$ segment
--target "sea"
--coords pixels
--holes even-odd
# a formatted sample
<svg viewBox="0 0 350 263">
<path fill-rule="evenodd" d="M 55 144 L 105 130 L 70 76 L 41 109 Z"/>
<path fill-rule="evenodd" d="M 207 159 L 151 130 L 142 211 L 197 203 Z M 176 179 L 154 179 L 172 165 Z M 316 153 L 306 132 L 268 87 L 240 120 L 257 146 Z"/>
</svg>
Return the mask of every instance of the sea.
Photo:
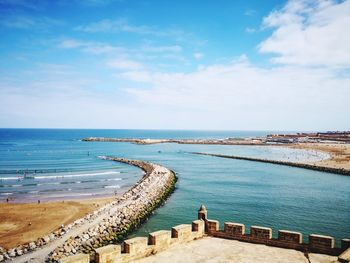
<svg viewBox="0 0 350 263">
<path fill-rule="evenodd" d="M 275 237 L 279 229 L 303 232 L 305 242 L 309 233 L 314 233 L 336 237 L 338 245 L 341 238 L 350 238 L 350 177 L 346 176 L 272 164 L 221 158 L 211 156 L 195 155 L 190 152 L 204 152 L 291 161 L 316 161 L 330 157 L 325 153 L 280 147 L 205 145 L 165 144 L 139 145 L 130 143 L 100 142 L 83 142 L 81 138 L 90 137 L 142 138 L 206 139 L 217 138 L 242 137 L 246 138 L 266 135 L 272 131 L 191 131 L 169 130 L 118 130 L 70 129 L 0 129 L 0 202 L 30 202 L 105 197 L 123 193 L 138 181 L 144 174 L 139 168 L 103 159 L 103 156 L 112 156 L 149 161 L 163 165 L 175 171 L 178 178 L 175 191 L 162 207 L 157 209 L 143 225 L 131 235 L 145 236 L 150 232 L 162 229 L 168 229 L 177 224 L 190 223 L 196 219 L 199 206 L 203 204 L 207 207 L 209 219 L 219 220 L 221 228 L 225 222 L 245 223 L 247 230 L 252 225 L 271 227 Z"/>
</svg>

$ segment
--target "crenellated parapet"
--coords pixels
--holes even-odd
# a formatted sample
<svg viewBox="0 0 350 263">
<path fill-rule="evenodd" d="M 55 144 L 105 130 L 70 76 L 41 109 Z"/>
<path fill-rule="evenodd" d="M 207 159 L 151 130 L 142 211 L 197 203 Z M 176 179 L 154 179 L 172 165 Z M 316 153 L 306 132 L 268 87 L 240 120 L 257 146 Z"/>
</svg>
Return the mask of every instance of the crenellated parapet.
<svg viewBox="0 0 350 263">
<path fill-rule="evenodd" d="M 340 248 L 335 247 L 335 239 L 332 237 L 313 234 L 309 234 L 309 243 L 303 243 L 303 237 L 302 233 L 285 230 L 279 230 L 277 239 L 272 236 L 272 228 L 259 226 L 251 226 L 248 233 L 246 233 L 246 228 L 244 224 L 230 222 L 225 222 L 223 231 L 220 228 L 220 221 L 207 219 L 207 209 L 202 205 L 198 211 L 198 220 L 193 221 L 192 224 L 183 224 L 175 226 L 170 230 L 162 230 L 150 233 L 148 237 L 137 237 L 126 240 L 120 245 L 110 245 L 96 249 L 95 258 L 89 258 L 89 255 L 80 254 L 65 259 L 64 263 L 71 263 L 76 262 L 83 263 L 95 260 L 96 263 L 119 262 L 126 263 L 158 253 L 176 245 L 192 241 L 207 236 L 229 239 L 289 249 L 295 249 L 307 253 L 311 252 L 338 256 L 338 261 L 348 263 L 350 259 L 350 239 L 342 239 Z"/>
<path fill-rule="evenodd" d="M 171 231 L 166 230 L 162 230 L 150 233 L 148 237 L 137 237 L 126 240 L 120 245 L 110 245 L 96 249 L 95 258 L 90 259 L 89 254 L 80 254 L 65 258 L 62 262 L 67 263 L 87 263 L 91 260 L 95 260 L 96 263 L 119 262 L 132 262 L 135 260 L 152 255 L 165 250 L 173 246 L 191 241 L 202 237 L 206 234 L 204 230 L 205 222 L 202 220 L 196 220 L 189 224 L 184 224 L 172 227 Z"/>
<path fill-rule="evenodd" d="M 303 237 L 302 233 L 293 231 L 283 230 L 278 230 L 278 238 L 273 238 L 272 228 L 260 226 L 251 226 L 248 234 L 246 232 L 246 228 L 244 224 L 228 222 L 224 222 L 224 229 L 220 231 L 220 222 L 216 220 L 206 219 L 205 224 L 206 234 L 210 236 L 241 241 L 266 245 L 290 249 L 294 249 L 306 252 L 311 252 L 332 255 L 338 255 L 350 247 L 350 239 L 345 239 L 341 240 L 341 247 L 339 248 L 335 246 L 335 239 L 329 236 L 310 234 L 308 238 L 309 242 L 307 243 L 303 243 Z M 198 218 L 202 217 L 203 211 L 198 210 Z M 206 216 L 207 218 L 207 210 L 205 210 Z"/>
</svg>

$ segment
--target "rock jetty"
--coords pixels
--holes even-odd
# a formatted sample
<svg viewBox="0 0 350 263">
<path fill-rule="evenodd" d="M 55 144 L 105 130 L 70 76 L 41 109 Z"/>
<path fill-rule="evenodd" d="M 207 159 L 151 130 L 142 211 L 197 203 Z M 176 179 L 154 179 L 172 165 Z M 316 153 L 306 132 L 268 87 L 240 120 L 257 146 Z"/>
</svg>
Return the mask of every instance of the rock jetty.
<svg viewBox="0 0 350 263">
<path fill-rule="evenodd" d="M 216 157 L 233 159 L 250 161 L 268 163 L 289 166 L 301 168 L 313 170 L 324 172 L 333 173 L 343 175 L 350 176 L 350 170 L 342 168 L 329 167 L 318 165 L 303 163 L 299 163 L 284 161 L 280 161 L 276 160 L 266 159 L 250 157 L 236 156 L 230 155 L 216 154 L 197 152 L 190 152 L 193 154 L 212 156 Z"/>
<path fill-rule="evenodd" d="M 241 138 L 237 138 L 215 139 L 151 139 L 129 138 L 117 138 L 95 137 L 89 137 L 87 138 L 83 138 L 82 141 L 89 142 L 128 142 L 136 144 L 144 145 L 153 144 L 166 143 L 189 144 L 198 144 L 219 145 L 266 145 L 261 138 L 246 138 L 248 139 Z"/>
<path fill-rule="evenodd" d="M 162 204 L 167 196 L 172 193 L 175 187 L 176 178 L 174 173 L 168 169 L 159 165 L 136 160 L 131 160 L 120 158 L 106 157 L 106 159 L 125 163 L 139 167 L 145 171 L 145 175 L 137 184 L 124 194 L 118 200 L 107 205 L 106 217 L 103 218 L 99 224 L 91 228 L 79 235 L 68 239 L 63 246 L 57 247 L 49 257 L 49 262 L 56 262 L 63 257 L 69 256 L 78 253 L 88 253 L 93 256 L 95 252 L 94 249 L 105 245 L 119 242 L 123 240 L 129 232 L 133 230 L 144 221 L 145 221 L 155 208 Z"/>
<path fill-rule="evenodd" d="M 104 157 L 104 159 L 125 163 L 139 167 L 145 172 L 144 176 L 130 189 L 114 201 L 87 215 L 66 226 L 62 225 L 59 229 L 35 241 L 7 250 L 0 248 L 0 261 L 11 260 L 16 259 L 16 262 L 26 262 L 28 258 L 33 258 L 39 261 L 43 259 L 47 262 L 59 262 L 62 258 L 73 255 L 77 253 L 87 253 L 94 257 L 94 249 L 108 244 L 117 243 L 121 241 L 133 230 L 148 218 L 155 208 L 161 205 L 165 200 L 175 189 L 175 184 L 177 179 L 174 172 L 162 166 L 153 163 L 136 160 L 112 157 Z M 48 250 L 51 244 L 52 249 Z M 59 242 L 61 238 L 63 242 Z"/>
</svg>

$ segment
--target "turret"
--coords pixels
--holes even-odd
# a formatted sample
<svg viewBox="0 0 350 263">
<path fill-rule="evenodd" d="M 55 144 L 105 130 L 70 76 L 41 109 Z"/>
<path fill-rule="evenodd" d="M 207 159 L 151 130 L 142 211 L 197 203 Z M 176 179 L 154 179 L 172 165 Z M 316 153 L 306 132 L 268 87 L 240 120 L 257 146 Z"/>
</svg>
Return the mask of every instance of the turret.
<svg viewBox="0 0 350 263">
<path fill-rule="evenodd" d="M 207 220 L 207 211 L 206 207 L 202 204 L 199 209 L 198 212 L 198 219 L 203 220 Z"/>
</svg>

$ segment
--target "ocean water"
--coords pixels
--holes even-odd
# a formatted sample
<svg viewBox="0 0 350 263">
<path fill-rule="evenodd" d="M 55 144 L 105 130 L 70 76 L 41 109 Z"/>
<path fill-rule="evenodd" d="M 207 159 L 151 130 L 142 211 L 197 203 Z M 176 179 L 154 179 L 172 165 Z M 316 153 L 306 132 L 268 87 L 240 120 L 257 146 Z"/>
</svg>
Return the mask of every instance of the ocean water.
<svg viewBox="0 0 350 263">
<path fill-rule="evenodd" d="M 134 235 L 146 235 L 150 232 L 161 229 L 169 229 L 176 224 L 189 223 L 196 218 L 200 204 L 206 204 L 210 218 L 219 220 L 222 228 L 225 221 L 244 223 L 248 229 L 251 224 L 272 227 L 276 236 L 278 229 L 301 231 L 306 238 L 309 233 L 315 233 L 334 236 L 338 239 L 350 237 L 350 177 L 333 174 L 277 165 L 191 154 L 190 152 L 205 152 L 299 161 L 303 159 L 316 160 L 328 157 L 320 153 L 274 147 L 267 147 L 171 144 L 137 145 L 129 143 L 95 142 L 81 142 L 81 138 L 95 136 L 131 138 L 214 138 L 262 136 L 270 132 L 183 131 L 125 130 L 56 130 L 34 129 L 0 129 L 0 200 L 5 201 L 7 197 L 13 202 L 44 200 L 54 200 L 108 196 L 125 191 L 141 178 L 143 173 L 138 168 L 98 158 L 107 155 L 145 160 L 161 164 L 175 171 L 179 179 L 175 191 L 163 207 L 156 210 L 154 214 Z"/>
</svg>

